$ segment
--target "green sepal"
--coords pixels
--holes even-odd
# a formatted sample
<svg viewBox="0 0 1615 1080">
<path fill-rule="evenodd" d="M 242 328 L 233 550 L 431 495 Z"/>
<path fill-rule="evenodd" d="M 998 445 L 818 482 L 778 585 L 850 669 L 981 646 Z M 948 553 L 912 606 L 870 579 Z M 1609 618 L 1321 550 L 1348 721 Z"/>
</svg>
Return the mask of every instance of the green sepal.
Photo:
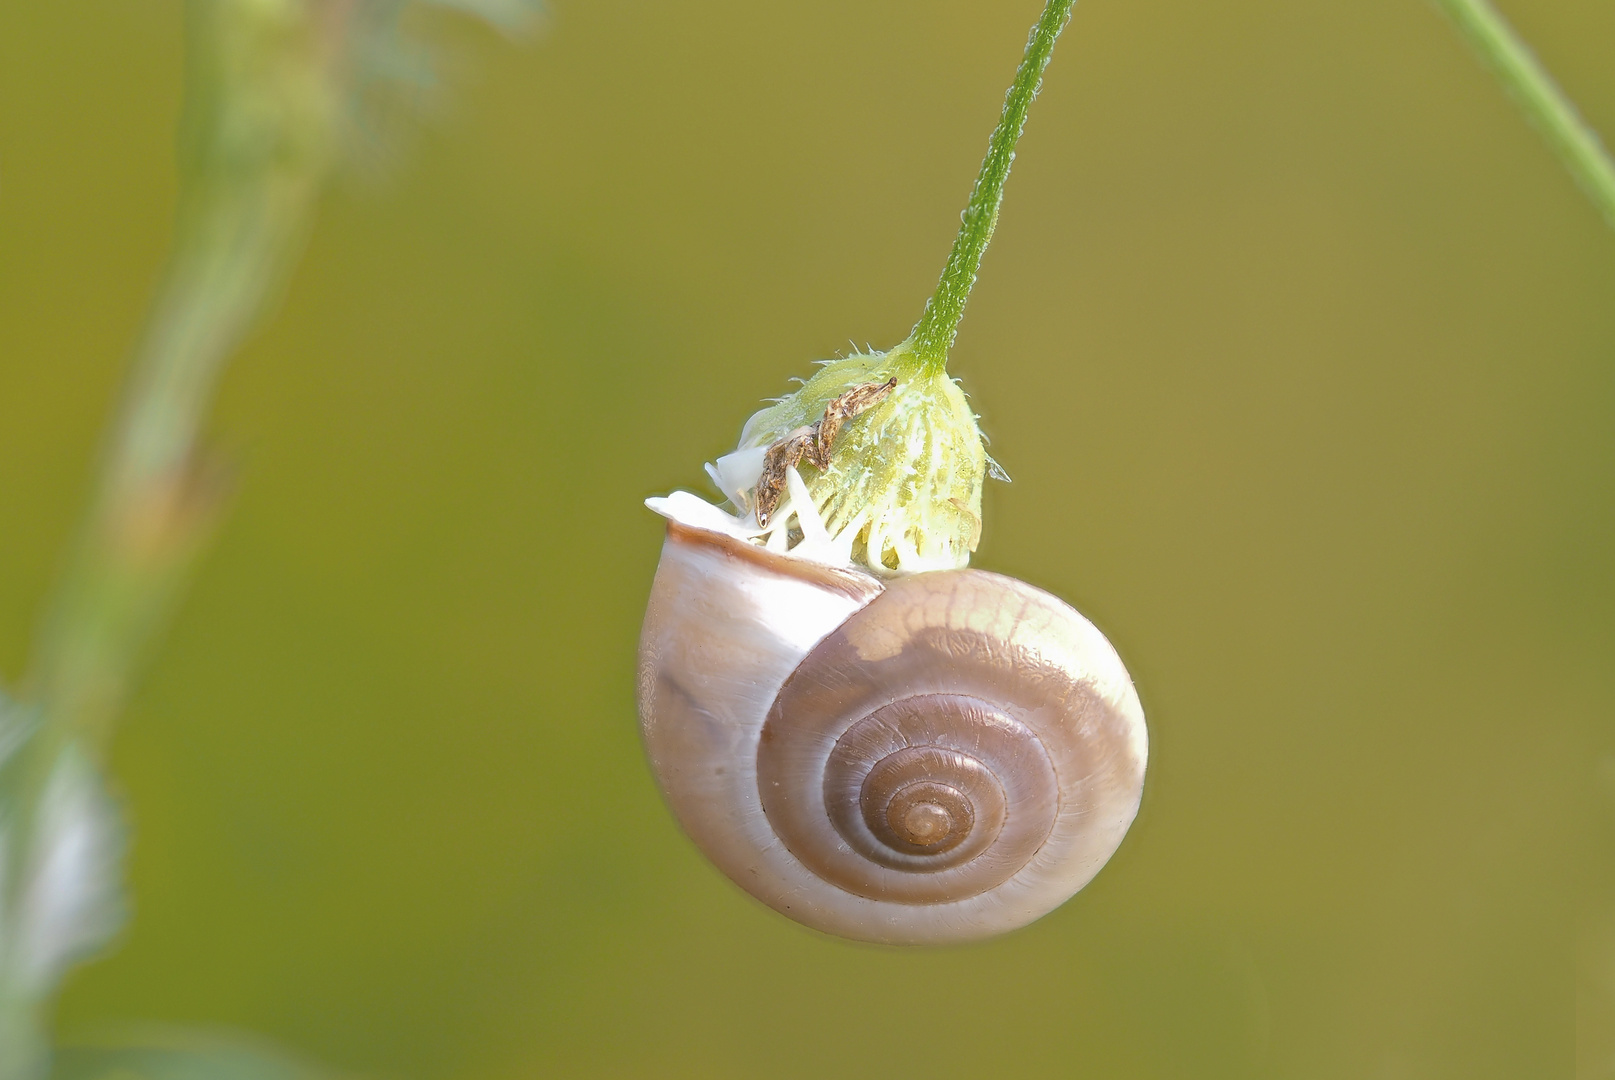
<svg viewBox="0 0 1615 1080">
<path fill-rule="evenodd" d="M 853 560 L 881 573 L 966 566 L 981 534 L 981 493 L 989 465 L 983 439 L 962 389 L 942 370 L 926 370 L 907 341 L 884 353 L 860 353 L 828 362 L 796 392 L 755 414 L 743 428 L 739 449 L 766 447 L 785 435 L 822 417 L 829 402 L 855 386 L 897 378 L 897 387 L 884 401 L 846 423 L 836 443 L 828 468 L 821 471 L 805 463 L 801 469 L 809 494 L 832 537 L 853 530 Z"/>
</svg>

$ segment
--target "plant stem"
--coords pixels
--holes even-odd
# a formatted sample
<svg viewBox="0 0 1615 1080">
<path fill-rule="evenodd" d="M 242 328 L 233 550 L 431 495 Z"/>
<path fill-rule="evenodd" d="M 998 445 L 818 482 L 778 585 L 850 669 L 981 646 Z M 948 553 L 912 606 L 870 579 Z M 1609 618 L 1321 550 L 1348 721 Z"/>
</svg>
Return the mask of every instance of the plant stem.
<svg viewBox="0 0 1615 1080">
<path fill-rule="evenodd" d="M 1041 18 L 1031 31 L 1025 53 L 1006 97 L 1001 117 L 989 140 L 989 145 L 966 207 L 961 216 L 961 225 L 935 292 L 910 337 L 915 358 L 928 373 L 942 372 L 967 300 L 997 221 L 1004 185 L 1014 159 L 1014 148 L 1024 128 L 1027 112 L 1040 87 L 1042 76 L 1058 37 L 1069 18 L 1075 0 L 1048 0 Z"/>
<path fill-rule="evenodd" d="M 136 669 L 217 516 L 219 486 L 201 460 L 198 443 L 222 368 L 272 302 L 295 257 L 325 179 L 334 163 L 355 88 L 387 67 L 384 49 L 405 0 L 186 0 L 187 57 L 180 202 L 172 259 L 135 353 L 122 407 L 105 451 L 89 512 L 40 631 L 25 687 L 30 701 L 24 718 L 0 698 L 0 1080 L 35 1080 L 48 1065 L 44 1032 L 50 998 L 65 967 L 102 943 L 115 929 L 121 830 L 94 771 Z M 530 9 L 526 0 L 486 4 L 485 16 L 514 25 Z"/>
<path fill-rule="evenodd" d="M 7 842 L 0 854 L 0 944 L 15 957 L 27 944 L 30 891 L 62 840 L 42 833 L 48 787 L 73 753 L 95 762 L 104 749 L 135 670 L 214 521 L 219 486 L 199 464 L 197 444 L 220 372 L 273 295 L 295 253 L 329 164 L 334 75 L 349 5 L 256 5 L 235 0 L 192 0 L 187 6 L 187 85 L 181 197 L 172 259 L 134 354 L 122 406 L 103 456 L 92 502 L 42 626 L 24 688 L 36 710 L 30 735 L 0 771 L 0 818 Z M 32 1080 L 45 1065 L 41 1024 L 62 965 L 77 957 L 53 955 L 51 969 L 20 980 L 12 963 L 0 981 L 0 1080 Z"/>
<path fill-rule="evenodd" d="M 196 443 L 220 372 L 275 290 L 300 239 L 327 165 L 327 142 L 318 111 L 261 75 L 273 50 L 302 28 L 256 25 L 247 5 L 193 1 L 187 8 L 189 36 L 184 177 L 174 253 L 134 358 L 121 413 L 105 452 L 97 489 L 72 559 L 43 624 L 28 689 L 45 710 L 48 724 L 83 739 L 95 750 L 104 743 L 131 670 L 207 529 L 215 493 L 197 459 Z"/>
<path fill-rule="evenodd" d="M 1493 68 L 1533 123 L 1544 134 L 1565 165 L 1611 226 L 1615 228 L 1615 164 L 1594 130 L 1582 119 L 1575 107 L 1528 48 L 1488 0 L 1438 0 L 1487 63 Z"/>
</svg>

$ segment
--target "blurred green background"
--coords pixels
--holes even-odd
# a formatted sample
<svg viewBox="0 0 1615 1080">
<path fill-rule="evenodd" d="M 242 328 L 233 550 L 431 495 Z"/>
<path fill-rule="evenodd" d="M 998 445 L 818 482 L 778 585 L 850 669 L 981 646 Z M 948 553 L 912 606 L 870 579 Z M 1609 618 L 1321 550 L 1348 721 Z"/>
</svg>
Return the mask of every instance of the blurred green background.
<svg viewBox="0 0 1615 1080">
<path fill-rule="evenodd" d="M 727 450 L 756 403 L 851 341 L 889 347 L 907 333 L 936 277 L 1037 1 L 845 0 L 799 5 L 552 0 L 543 34 L 515 45 L 460 21 L 431 22 L 447 82 L 418 131 L 335 189 L 277 314 L 230 369 L 211 429 L 239 473 L 233 507 L 123 725 L 112 767 L 134 822 L 134 917 L 118 949 L 70 979 L 58 1020 L 64 1036 L 129 1019 L 250 1029 L 343 1069 L 403 1078 L 573 1076 L 1608 1077 L 1615 1047 L 1599 1011 L 1615 1002 L 1615 239 L 1435 8 L 1421 0 L 1081 1 L 1044 85 L 953 363 L 1015 483 L 990 487 L 980 564 L 1062 594 L 1107 631 L 1131 667 L 1151 723 L 1152 765 L 1142 815 L 1113 863 L 1065 908 L 1013 936 L 972 947 L 903 952 L 825 939 L 762 908 L 709 868 L 669 820 L 640 755 L 632 696 L 636 633 L 662 532 L 643 496 L 703 484 L 700 464 Z M 176 0 L 0 6 L 0 672 L 12 678 L 84 499 L 96 449 L 168 240 L 183 40 Z M 1615 137 L 1615 5 L 1516 0 L 1502 6 L 1599 128 Z M 948 1030 L 911 1029 L 911 1006 L 941 996 L 959 1010 Z"/>
</svg>

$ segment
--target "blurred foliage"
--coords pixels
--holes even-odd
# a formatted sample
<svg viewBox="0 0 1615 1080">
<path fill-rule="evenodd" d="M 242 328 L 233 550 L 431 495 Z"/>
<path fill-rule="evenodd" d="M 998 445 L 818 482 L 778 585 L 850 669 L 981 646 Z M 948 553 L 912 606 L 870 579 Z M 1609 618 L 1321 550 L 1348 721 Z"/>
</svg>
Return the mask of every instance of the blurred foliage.
<svg viewBox="0 0 1615 1080">
<path fill-rule="evenodd" d="M 221 370 L 290 267 L 331 164 L 339 158 L 358 86 L 385 64 L 391 24 L 406 4 L 393 0 L 193 0 L 186 5 L 187 72 L 179 206 L 169 267 L 138 342 L 85 521 L 48 609 L 23 687 L 31 706 L 24 715 L 0 698 L 0 994 L 0 1078 L 32 1080 L 47 1069 L 46 1027 L 58 981 L 70 962 L 106 944 L 121 919 L 122 828 L 96 769 L 135 670 L 214 521 L 220 484 L 195 444 Z M 524 3 L 491 4 L 494 16 L 513 21 Z"/>
<path fill-rule="evenodd" d="M 294 1059 L 255 1040 L 175 1032 L 133 1032 L 93 1045 L 71 1046 L 58 1051 L 53 1065 L 52 1080 L 329 1080 L 331 1074 Z"/>
<path fill-rule="evenodd" d="M 1059 591 L 1103 627 L 1134 670 L 1152 727 L 1152 770 L 1141 819 L 1114 862 L 1068 906 L 1011 938 L 971 948 L 892 952 L 823 939 L 757 907 L 707 866 L 671 825 L 639 757 L 632 702 L 634 640 L 661 533 L 642 496 L 701 482 L 700 464 L 732 446 L 742 420 L 818 357 L 902 338 L 935 278 L 1036 3 L 553 4 L 544 41 L 519 52 L 462 25 L 441 34 L 454 102 L 386 177 L 348 180 L 328 203 L 275 322 L 252 338 L 224 381 L 211 437 L 237 461 L 237 494 L 111 755 L 133 821 L 133 918 L 120 950 L 68 980 L 63 1033 L 127 1018 L 250 1029 L 345 1069 L 404 1077 L 966 1075 L 1509 1077 L 1576 1074 L 1568 956 L 1587 966 L 1583 1030 L 1591 1033 L 1608 917 L 1609 830 L 1588 827 L 1615 715 L 1615 242 L 1437 11 L 1414 1 L 1079 4 L 1046 80 L 952 363 L 1015 485 L 988 485 L 980 564 Z M 0 7 L 0 671 L 16 672 L 77 510 L 174 213 L 183 31 L 178 4 L 109 0 L 94 9 L 24 3 Z M 1615 132 L 1614 11 L 1547 0 L 1503 6 L 1597 129 Z M 969 1017 L 943 1039 L 903 1034 L 906 1001 L 946 989 Z"/>
</svg>

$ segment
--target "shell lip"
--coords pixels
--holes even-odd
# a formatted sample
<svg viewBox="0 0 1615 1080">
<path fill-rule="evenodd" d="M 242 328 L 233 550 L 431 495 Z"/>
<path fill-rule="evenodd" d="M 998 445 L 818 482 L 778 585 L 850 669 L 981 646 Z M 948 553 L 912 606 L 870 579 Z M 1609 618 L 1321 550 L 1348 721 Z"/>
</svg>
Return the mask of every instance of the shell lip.
<svg viewBox="0 0 1615 1080">
<path fill-rule="evenodd" d="M 706 520 L 709 516 L 691 508 L 686 499 L 727 518 L 721 511 L 695 496 L 675 491 L 671 497 L 646 499 L 646 506 L 668 519 L 667 542 L 712 549 L 730 558 L 840 592 L 854 599 L 866 600 L 884 591 L 885 584 L 872 574 L 854 567 L 839 567 L 791 554 L 772 551 L 714 522 L 710 525 Z"/>
</svg>

